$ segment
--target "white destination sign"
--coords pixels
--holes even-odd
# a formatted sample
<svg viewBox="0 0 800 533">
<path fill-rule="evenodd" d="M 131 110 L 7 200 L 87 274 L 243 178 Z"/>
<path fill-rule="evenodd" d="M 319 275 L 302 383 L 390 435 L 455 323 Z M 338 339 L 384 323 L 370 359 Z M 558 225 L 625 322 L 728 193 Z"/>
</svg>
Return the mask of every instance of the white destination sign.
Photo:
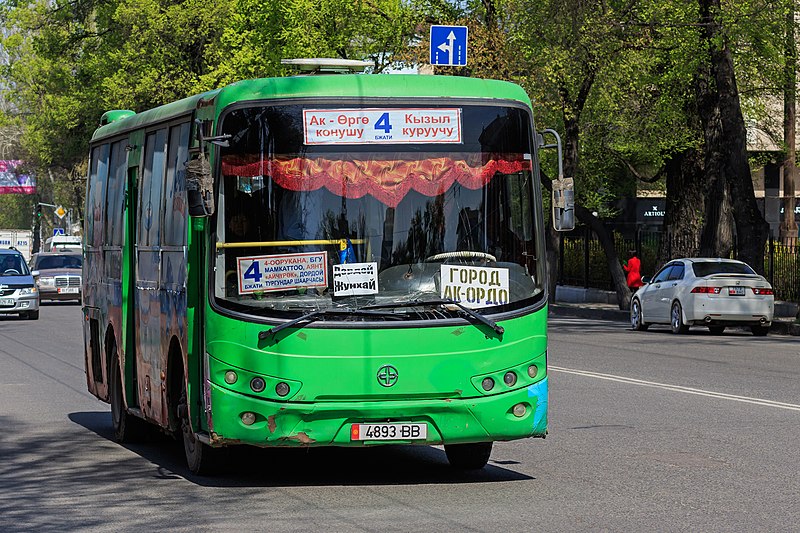
<svg viewBox="0 0 800 533">
<path fill-rule="evenodd" d="M 327 286 L 327 252 L 320 252 L 243 257 L 237 259 L 239 294 L 247 294 L 262 291 L 274 291 L 291 289 Z"/>
<path fill-rule="evenodd" d="M 333 265 L 333 294 L 336 296 L 346 296 L 369 295 L 378 293 L 377 282 L 377 262 L 372 262 L 368 263 L 354 263 Z"/>
<path fill-rule="evenodd" d="M 308 109 L 303 111 L 305 145 L 367 144 L 454 143 L 462 143 L 461 118 L 461 108 L 410 108 L 408 109 L 354 109 L 320 110 Z"/>
<path fill-rule="evenodd" d="M 450 299 L 470 308 L 476 308 L 502 305 L 509 302 L 509 270 L 504 268 L 492 268 L 442 264 L 441 269 L 441 289 L 440 294 L 442 298 Z"/>
</svg>

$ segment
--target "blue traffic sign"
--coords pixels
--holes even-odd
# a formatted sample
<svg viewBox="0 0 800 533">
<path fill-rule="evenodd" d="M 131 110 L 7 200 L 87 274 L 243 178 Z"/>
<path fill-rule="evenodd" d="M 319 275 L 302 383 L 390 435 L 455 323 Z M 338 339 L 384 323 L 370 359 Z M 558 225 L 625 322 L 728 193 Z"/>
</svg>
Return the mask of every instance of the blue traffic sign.
<svg viewBox="0 0 800 533">
<path fill-rule="evenodd" d="M 63 228 L 62 228 L 57 227 L 53 228 L 53 236 L 65 235 L 65 229 Z"/>
<path fill-rule="evenodd" d="M 447 26 L 433 25 L 430 29 L 430 65 L 458 66 L 465 66 L 467 63 L 467 44 L 468 28 L 465 26 Z"/>
</svg>

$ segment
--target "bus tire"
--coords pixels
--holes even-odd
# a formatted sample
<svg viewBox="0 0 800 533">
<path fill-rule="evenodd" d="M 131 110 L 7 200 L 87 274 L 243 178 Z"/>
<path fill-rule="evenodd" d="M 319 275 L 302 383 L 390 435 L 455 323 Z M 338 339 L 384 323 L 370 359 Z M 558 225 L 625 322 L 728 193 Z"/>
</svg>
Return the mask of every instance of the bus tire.
<svg viewBox="0 0 800 533">
<path fill-rule="evenodd" d="M 480 442 L 482 443 L 454 444 L 444 446 L 446 455 L 449 463 L 452 467 L 462 470 L 475 470 L 482 469 L 488 462 L 491 453 L 493 442 Z"/>
<path fill-rule="evenodd" d="M 181 376 L 181 390 L 180 399 L 177 406 L 177 416 L 180 422 L 183 446 L 188 468 L 193 473 L 197 475 L 209 475 L 217 472 L 220 465 L 220 458 L 222 450 L 213 448 L 199 440 L 192 428 L 189 420 L 189 416 L 186 385 L 182 375 Z"/>
<path fill-rule="evenodd" d="M 143 420 L 136 417 L 127 412 L 124 399 L 121 369 L 118 357 L 115 353 L 111 367 L 111 377 L 109 385 L 109 397 L 111 405 L 112 424 L 114 432 L 114 438 L 117 442 L 124 443 L 136 442 L 143 438 L 147 429 Z M 116 347 L 112 345 L 112 348 L 116 354 Z"/>
</svg>

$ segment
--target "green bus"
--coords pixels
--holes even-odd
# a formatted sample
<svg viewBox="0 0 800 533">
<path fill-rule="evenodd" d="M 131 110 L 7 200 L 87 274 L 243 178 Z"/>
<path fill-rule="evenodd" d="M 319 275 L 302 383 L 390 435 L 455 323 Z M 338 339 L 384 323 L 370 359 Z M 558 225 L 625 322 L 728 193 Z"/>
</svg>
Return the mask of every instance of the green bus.
<svg viewBox="0 0 800 533">
<path fill-rule="evenodd" d="M 125 110 L 106 111 L 91 141 L 84 232 L 83 303 L 88 391 L 110 404 L 115 437 L 120 442 L 140 438 L 149 423 L 183 440 L 189 469 L 198 474 L 214 468 L 221 448 L 238 444 L 266 447 L 367 446 L 386 444 L 442 445 L 454 468 L 481 469 L 488 461 L 493 441 L 547 435 L 547 284 L 538 154 L 546 146 L 533 124 L 530 100 L 521 88 L 508 82 L 441 76 L 348 73 L 247 80 L 139 113 Z"/>
</svg>

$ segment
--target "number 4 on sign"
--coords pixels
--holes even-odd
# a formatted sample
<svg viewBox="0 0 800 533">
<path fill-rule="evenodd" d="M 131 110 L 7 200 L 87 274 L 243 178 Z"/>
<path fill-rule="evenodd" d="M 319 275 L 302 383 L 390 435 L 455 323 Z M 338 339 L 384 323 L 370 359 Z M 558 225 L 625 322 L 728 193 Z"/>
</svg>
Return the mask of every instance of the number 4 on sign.
<svg viewBox="0 0 800 533">
<path fill-rule="evenodd" d="M 251 280 L 255 283 L 259 283 L 261 280 L 263 275 L 261 273 L 259 267 L 259 261 L 254 261 L 244 274 L 244 279 Z"/>
<path fill-rule="evenodd" d="M 375 123 L 374 129 L 379 130 L 383 130 L 385 134 L 389 134 L 392 128 L 389 118 L 389 113 L 383 113 Z"/>
</svg>

